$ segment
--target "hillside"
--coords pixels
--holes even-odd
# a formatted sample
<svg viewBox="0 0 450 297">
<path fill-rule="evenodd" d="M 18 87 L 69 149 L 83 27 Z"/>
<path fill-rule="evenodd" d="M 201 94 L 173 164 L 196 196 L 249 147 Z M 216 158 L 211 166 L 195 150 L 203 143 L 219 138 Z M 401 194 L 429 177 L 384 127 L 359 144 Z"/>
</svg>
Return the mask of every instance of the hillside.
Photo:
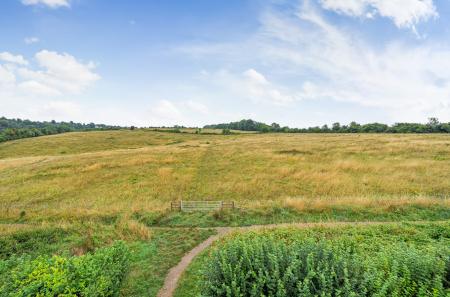
<svg viewBox="0 0 450 297">
<path fill-rule="evenodd" d="M 202 200 L 206 199 L 235 200 L 239 205 L 260 209 L 278 207 L 297 210 L 363 208 L 377 212 L 411 204 L 427 207 L 437 205 L 448 207 L 448 194 L 450 190 L 450 139 L 445 135 L 357 135 L 281 134 L 207 135 L 122 130 L 124 131 L 80 132 L 21 140 L 0 144 L 0 201 L 2 205 L 1 220 L 13 220 L 24 210 L 29 218 L 68 218 L 138 212 L 147 213 L 166 209 L 172 200 L 185 199 Z"/>
<path fill-rule="evenodd" d="M 355 246 L 372 246 L 379 241 L 380 252 L 372 248 L 373 256 L 361 260 L 397 258 L 394 248 L 402 250 L 402 237 L 424 250 L 420 253 L 407 249 L 415 255 L 409 263 L 419 263 L 425 257 L 434 257 L 426 273 L 437 276 L 436 284 L 440 284 L 447 264 L 436 260 L 434 250 L 446 253 L 448 222 L 450 218 L 450 140 L 446 134 L 411 135 L 373 134 L 296 134 L 286 133 L 221 135 L 219 131 L 209 130 L 202 135 L 191 129 L 182 131 L 138 129 L 132 130 L 76 132 L 10 141 L 0 144 L 0 292 L 12 292 L 17 289 L 40 290 L 36 283 L 50 276 L 54 282 L 74 280 L 60 287 L 83 292 L 91 290 L 120 292 L 120 296 L 156 296 L 161 288 L 176 289 L 170 271 L 186 253 L 218 232 L 223 235 L 229 228 L 213 230 L 217 226 L 238 226 L 268 224 L 278 228 L 277 223 L 296 222 L 319 222 L 314 233 L 330 240 L 339 221 L 345 226 L 356 225 L 346 233 L 345 244 Z M 234 200 L 239 208 L 233 211 L 180 213 L 169 209 L 170 201 L 179 200 Z M 200 275 L 209 260 L 203 254 L 188 267 L 175 296 L 189 296 L 201 290 Z M 281 236 L 289 242 L 295 242 L 301 234 L 293 229 L 281 229 L 269 236 Z M 255 226 L 238 230 L 252 234 L 257 239 L 267 233 L 251 233 Z M 408 271 L 414 278 L 411 282 L 421 279 L 422 275 Z M 68 263 L 73 266 L 61 267 L 54 273 L 58 263 Z M 34 279 L 27 269 L 34 269 L 39 277 Z M 222 240 L 233 244 L 233 234 Z M 95 287 L 101 278 L 106 288 Z M 359 269 L 370 269 L 370 264 L 365 262 Z M 370 226 L 375 222 L 384 222 L 385 226 Z M 307 227 L 307 223 L 292 226 Z M 328 222 L 322 228 L 320 222 Z M 85 288 L 83 284 L 95 286 Z"/>
</svg>

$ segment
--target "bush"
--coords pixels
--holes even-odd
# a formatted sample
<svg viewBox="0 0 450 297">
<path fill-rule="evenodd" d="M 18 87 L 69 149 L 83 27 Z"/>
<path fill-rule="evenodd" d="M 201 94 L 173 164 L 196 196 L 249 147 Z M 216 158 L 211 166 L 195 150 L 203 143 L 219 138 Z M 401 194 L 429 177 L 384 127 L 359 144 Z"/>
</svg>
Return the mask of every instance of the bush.
<svg viewBox="0 0 450 297">
<path fill-rule="evenodd" d="M 118 242 L 111 247 L 100 249 L 94 254 L 88 254 L 83 256 L 66 258 L 61 256 L 45 257 L 41 256 L 32 260 L 30 256 L 13 257 L 4 261 L 0 261 L 0 296 L 20 297 L 25 296 L 100 296 L 118 296 L 120 285 L 126 271 L 128 264 L 128 250 L 124 243 Z"/>
<path fill-rule="evenodd" d="M 445 296 L 444 282 L 448 258 L 445 258 L 445 253 L 436 250 L 420 251 L 405 245 L 394 246 L 383 250 L 371 256 L 356 251 L 353 242 L 332 244 L 324 240 L 317 241 L 299 240 L 288 243 L 273 238 L 257 237 L 255 238 L 240 238 L 229 241 L 219 249 L 213 251 L 203 274 L 202 296 L 226 297 L 243 296 L 272 296 L 276 297 L 293 296 Z"/>
</svg>

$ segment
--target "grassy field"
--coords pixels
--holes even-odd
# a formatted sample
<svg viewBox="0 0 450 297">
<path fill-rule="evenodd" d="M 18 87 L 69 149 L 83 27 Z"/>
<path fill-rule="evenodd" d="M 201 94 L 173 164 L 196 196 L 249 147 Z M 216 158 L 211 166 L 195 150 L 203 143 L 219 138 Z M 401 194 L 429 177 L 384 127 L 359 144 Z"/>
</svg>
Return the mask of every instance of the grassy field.
<svg viewBox="0 0 450 297">
<path fill-rule="evenodd" d="M 97 218 L 103 220 L 120 215 L 165 213 L 166 218 L 174 215 L 165 212 L 171 200 L 183 199 L 200 200 L 234 200 L 252 215 L 281 209 L 298 213 L 319 213 L 320 217 L 338 211 L 387 213 L 410 208 L 413 213 L 426 208 L 446 214 L 450 208 L 450 139 L 449 135 L 288 134 L 201 135 L 188 133 L 167 133 L 144 130 L 72 133 L 0 143 L 0 220 L 6 222 L 29 221 L 66 220 Z"/>
<path fill-rule="evenodd" d="M 203 131 L 209 134 L 197 134 L 192 130 L 177 133 L 136 129 L 132 130 L 69 133 L 0 143 L 0 281 L 3 260 L 22 255 L 33 257 L 56 254 L 69 258 L 94 252 L 122 239 L 130 251 L 130 267 L 120 288 L 120 296 L 156 296 L 169 269 L 177 263 L 186 252 L 215 232 L 207 229 L 150 228 L 156 226 L 174 227 L 187 226 L 235 226 L 286 222 L 351 221 L 422 221 L 426 227 L 399 225 L 386 229 L 347 229 L 339 232 L 314 229 L 310 232 L 294 230 L 280 231 L 286 238 L 318 235 L 351 237 L 362 242 L 398 242 L 410 240 L 428 243 L 444 236 L 448 242 L 448 224 L 429 221 L 450 221 L 450 139 L 449 135 L 293 134 L 257 134 L 249 133 L 221 135 L 216 131 Z M 206 213 L 182 213 L 168 210 L 171 200 L 235 200 L 239 209 Z M 199 279 L 194 276 L 204 267 L 200 259 L 206 259 L 206 254 L 191 266 L 177 296 L 191 296 L 189 292 L 197 292 Z"/>
</svg>

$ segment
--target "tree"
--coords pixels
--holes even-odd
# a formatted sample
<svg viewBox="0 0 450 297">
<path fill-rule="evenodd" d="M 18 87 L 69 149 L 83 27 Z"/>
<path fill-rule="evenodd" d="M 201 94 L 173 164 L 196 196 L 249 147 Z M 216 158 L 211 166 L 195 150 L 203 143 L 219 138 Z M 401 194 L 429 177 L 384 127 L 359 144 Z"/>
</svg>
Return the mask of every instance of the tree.
<svg viewBox="0 0 450 297">
<path fill-rule="evenodd" d="M 427 125 L 428 129 L 429 127 L 429 132 L 439 132 L 440 128 L 440 124 L 438 119 L 434 117 L 430 117 L 428 122 Z"/>
<path fill-rule="evenodd" d="M 341 126 L 339 122 L 336 122 L 332 124 L 332 131 L 336 132 L 340 132 L 341 128 Z"/>
</svg>

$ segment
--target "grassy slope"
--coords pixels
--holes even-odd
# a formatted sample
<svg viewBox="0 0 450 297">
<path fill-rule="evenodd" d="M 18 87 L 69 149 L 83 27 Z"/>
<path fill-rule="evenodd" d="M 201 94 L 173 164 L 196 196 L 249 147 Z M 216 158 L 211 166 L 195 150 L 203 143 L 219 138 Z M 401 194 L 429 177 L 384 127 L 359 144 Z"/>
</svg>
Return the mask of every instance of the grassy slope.
<svg viewBox="0 0 450 297">
<path fill-rule="evenodd" d="M 422 208 L 437 207 L 444 212 L 449 209 L 450 177 L 450 137 L 446 135 L 388 135 L 354 134 L 350 135 L 298 134 L 199 135 L 155 132 L 138 130 L 76 133 L 27 139 L 0 144 L 0 220 L 15 221 L 22 210 L 28 220 L 69 219 L 85 217 L 105 217 L 134 212 L 147 213 L 167 208 L 169 201 L 177 199 L 207 199 L 236 200 L 240 205 L 257 207 L 276 206 L 302 212 L 332 209 L 380 209 L 388 212 L 413 203 Z"/>
<path fill-rule="evenodd" d="M 393 224 L 381 226 L 336 227 L 326 228 L 321 227 L 310 229 L 291 229 L 287 228 L 274 230 L 252 232 L 242 235 L 237 233 L 221 240 L 225 241 L 236 236 L 272 236 L 288 242 L 297 238 L 325 238 L 332 241 L 337 239 L 342 240 L 350 239 L 358 244 L 354 247 L 364 253 L 370 253 L 380 248 L 388 246 L 392 244 L 403 242 L 409 245 L 414 246 L 426 251 L 428 247 L 450 248 L 450 222 L 445 223 L 423 224 Z M 193 297 L 200 296 L 202 276 L 202 271 L 208 261 L 211 249 L 221 247 L 221 241 L 198 256 L 194 260 L 182 276 L 174 296 L 177 297 Z"/>
</svg>

